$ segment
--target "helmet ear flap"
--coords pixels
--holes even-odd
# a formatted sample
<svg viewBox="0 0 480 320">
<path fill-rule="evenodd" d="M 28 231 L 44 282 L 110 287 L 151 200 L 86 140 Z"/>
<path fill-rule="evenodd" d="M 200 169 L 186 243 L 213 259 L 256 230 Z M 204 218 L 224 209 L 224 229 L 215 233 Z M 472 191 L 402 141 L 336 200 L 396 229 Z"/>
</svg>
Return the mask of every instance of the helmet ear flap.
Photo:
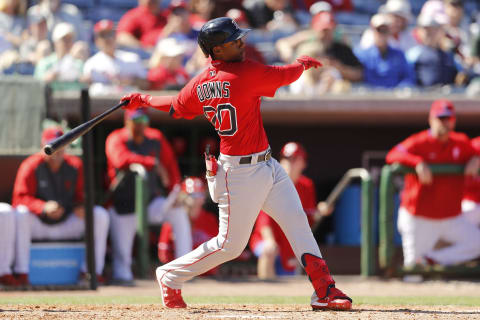
<svg viewBox="0 0 480 320">
<path fill-rule="evenodd" d="M 199 45 L 206 58 L 208 58 L 210 55 L 210 53 L 206 46 L 204 45 L 203 41 L 200 40 L 199 43 Z"/>
</svg>

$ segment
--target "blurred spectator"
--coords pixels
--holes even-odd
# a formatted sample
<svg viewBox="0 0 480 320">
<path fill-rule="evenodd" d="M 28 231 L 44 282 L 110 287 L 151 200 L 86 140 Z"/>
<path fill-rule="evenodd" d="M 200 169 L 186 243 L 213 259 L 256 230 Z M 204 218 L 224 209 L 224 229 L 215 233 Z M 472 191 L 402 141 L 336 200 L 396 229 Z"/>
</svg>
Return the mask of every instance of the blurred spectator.
<svg viewBox="0 0 480 320">
<path fill-rule="evenodd" d="M 186 3 L 182 0 L 173 0 L 169 6 L 167 16 L 167 22 L 160 35 L 159 41 L 166 38 L 174 38 L 183 45 L 185 50 L 184 54 L 185 60 L 192 57 L 197 48 L 197 38 L 198 32 L 193 29 L 190 22 L 190 15 Z"/>
<path fill-rule="evenodd" d="M 480 227 L 480 176 L 476 175 L 477 176 L 467 177 L 466 180 L 466 184 L 465 191 L 463 196 L 462 205 L 462 212 L 466 219 L 476 226 Z M 480 137 L 475 137 L 471 142 L 478 155 L 480 155 Z"/>
<path fill-rule="evenodd" d="M 192 229 L 192 233 L 193 249 L 206 242 L 218 234 L 218 219 L 215 214 L 204 209 L 203 207 L 206 197 L 206 188 L 205 183 L 201 178 L 195 177 L 186 177 L 181 184 L 181 190 L 178 194 L 177 200 L 178 204 L 184 207 L 188 213 Z M 170 223 L 166 222 L 162 226 L 158 241 L 158 255 L 160 263 L 165 264 L 173 260 L 175 256 L 174 234 Z M 212 275 L 217 272 L 218 267 L 216 267 L 205 274 Z"/>
<path fill-rule="evenodd" d="M 422 87 L 427 87 L 437 85 L 441 85 L 454 84 L 457 73 L 457 67 L 455 63 L 453 53 L 442 50 L 441 43 L 444 36 L 444 32 L 441 26 L 435 18 L 431 16 L 422 15 L 418 17 L 416 34 L 420 43 L 416 46 L 409 50 L 406 54 L 407 61 L 412 65 L 416 75 L 416 84 Z"/>
<path fill-rule="evenodd" d="M 116 48 L 114 25 L 113 21 L 107 20 L 101 20 L 95 24 L 94 31 L 95 43 L 99 51 L 87 60 L 84 66 L 82 80 L 90 84 L 89 92 L 93 95 L 118 94 L 125 91 L 131 91 L 136 88 L 147 89 L 149 86 L 146 80 L 147 72 L 140 59 L 135 53 L 123 51 Z"/>
<path fill-rule="evenodd" d="M 404 264 L 407 268 L 419 264 L 432 264 L 451 265 L 474 259 L 480 255 L 480 229 L 468 222 L 461 213 L 461 204 L 464 188 L 465 178 L 461 175 L 432 175 L 430 164 L 442 164 L 447 163 L 461 165 L 465 165 L 465 176 L 477 176 L 480 165 L 480 160 L 466 135 L 454 131 L 456 122 L 454 105 L 448 100 L 437 100 L 432 103 L 429 116 L 430 129 L 411 136 L 393 148 L 387 155 L 386 160 L 388 164 L 399 163 L 414 168 L 416 173 L 410 173 L 405 176 L 405 183 L 401 198 L 401 203 L 398 215 L 398 229 L 402 237 Z M 433 249 L 439 239 L 452 244 L 440 249 Z"/>
<path fill-rule="evenodd" d="M 21 44 L 23 40 L 23 34 L 27 26 L 25 16 L 27 3 L 26 0 L 0 0 L 0 35 L 14 48 L 18 48 Z M 1 47 L 0 48 L 0 52 L 3 51 Z"/>
<path fill-rule="evenodd" d="M 15 256 L 15 232 L 16 230 L 15 213 L 12 207 L 6 203 L 0 203 L 0 286 L 10 286 L 15 287 L 21 285 L 20 281 L 13 275 L 12 268 Z"/>
<path fill-rule="evenodd" d="M 279 30 L 289 32 L 295 31 L 298 27 L 294 17 L 294 12 L 288 0 L 245 0 L 243 3 L 249 21 L 252 28 L 259 29 L 265 29 L 270 31 Z"/>
<path fill-rule="evenodd" d="M 297 54 L 295 51 L 300 44 L 308 42 L 319 42 L 324 46 L 328 57 L 328 64 L 336 68 L 340 73 L 343 79 L 353 82 L 362 80 L 363 68 L 361 64 L 354 54 L 351 48 L 347 45 L 334 39 L 334 32 L 336 25 L 333 14 L 329 12 L 322 12 L 313 17 L 311 25 L 309 29 L 298 32 L 289 37 L 283 38 L 277 41 L 276 46 L 281 58 L 286 62 L 290 62 Z"/>
<path fill-rule="evenodd" d="M 72 25 L 67 23 L 60 23 L 56 25 L 52 35 L 52 39 L 54 43 L 54 53 L 40 60 L 36 66 L 34 76 L 39 79 L 49 83 L 52 82 L 68 82 L 72 83 L 72 87 L 80 87 L 77 85 L 75 86 L 74 82 L 78 82 L 82 74 L 83 62 L 80 60 L 74 58 L 70 53 L 72 47 L 76 36 L 75 31 Z"/>
<path fill-rule="evenodd" d="M 249 243 L 251 249 L 258 258 L 257 271 L 259 279 L 271 279 L 276 277 L 276 275 L 291 275 L 295 274 L 298 264 L 298 262 L 289 243 L 279 225 L 266 213 L 261 211 L 255 224 Z M 302 174 L 307 165 L 307 154 L 304 148 L 298 143 L 294 142 L 290 142 L 284 145 L 280 153 L 280 163 L 294 184 L 299 196 L 304 210 L 311 225 L 322 216 L 327 216 L 331 214 L 332 210 L 326 206 L 324 202 L 317 203 L 315 187 L 313 181 Z"/>
<path fill-rule="evenodd" d="M 72 57 L 83 62 L 84 63 L 87 61 L 90 56 L 90 49 L 88 43 L 84 41 L 76 41 L 73 45 L 70 51 Z"/>
<path fill-rule="evenodd" d="M 21 57 L 23 61 L 27 61 L 34 65 L 35 65 L 43 58 L 51 54 L 52 52 L 52 48 L 48 39 L 48 32 L 46 18 L 42 15 L 28 15 L 28 27 L 26 35 L 26 39 L 22 42 L 19 49 Z"/>
<path fill-rule="evenodd" d="M 190 11 L 191 13 L 190 18 L 190 22 L 193 29 L 199 32 L 202 26 L 208 21 L 213 18 L 213 12 L 215 8 L 215 2 L 212 0 L 190 0 Z"/>
<path fill-rule="evenodd" d="M 64 149 L 60 149 L 52 155 L 48 156 L 40 152 L 29 157 L 22 162 L 18 171 L 15 181 L 12 204 L 16 209 L 16 249 L 15 270 L 19 275 L 19 281 L 23 284 L 28 284 L 29 262 L 31 241 L 36 239 L 47 240 L 63 240 L 80 239 L 85 234 L 85 214 L 84 199 L 83 168 L 82 161 L 79 157 L 66 154 Z M 103 282 L 102 275 L 105 259 L 109 222 L 108 212 L 102 207 L 96 205 L 93 210 L 96 271 L 99 282 Z M 59 127 L 51 127 L 44 130 L 42 134 L 42 146 L 63 134 Z M 86 262 L 82 266 L 82 271 L 86 272 Z"/>
<path fill-rule="evenodd" d="M 316 6 L 320 3 L 325 3 L 329 5 L 332 11 L 353 11 L 353 5 L 351 0 L 328 0 L 324 1 L 308 0 L 299 1 L 295 0 L 290 0 L 291 4 L 295 9 L 306 10 L 310 10 L 313 16 L 316 12 Z"/>
<path fill-rule="evenodd" d="M 117 41 L 119 45 L 127 47 L 148 49 L 154 47 L 167 21 L 165 17 L 161 12 L 158 0 L 138 0 L 138 6 L 126 12 L 119 21 L 117 29 Z"/>
<path fill-rule="evenodd" d="M 415 75 L 412 68 L 407 62 L 403 51 L 392 47 L 389 43 L 390 32 L 393 21 L 390 15 L 384 14 L 375 14 L 370 21 L 370 27 L 373 37 L 373 46 L 364 49 L 360 48 L 355 49 L 355 54 L 362 64 L 364 68 L 363 77 L 363 81 L 367 86 L 388 88 L 403 87 L 410 87 L 415 85 Z"/>
<path fill-rule="evenodd" d="M 41 15 L 46 17 L 48 30 L 51 38 L 53 36 L 53 32 L 57 24 L 63 23 L 67 23 L 73 26 L 78 40 L 85 41 L 89 40 L 87 29 L 84 27 L 82 14 L 76 6 L 66 3 L 62 4 L 60 0 L 39 0 L 39 3 L 29 8 L 27 12 L 28 16 L 32 15 L 37 16 Z"/>
<path fill-rule="evenodd" d="M 188 74 L 182 65 L 183 57 L 185 53 L 185 49 L 184 44 L 179 42 L 174 38 L 166 38 L 159 41 L 153 54 L 150 60 L 150 69 L 147 77 L 150 84 L 150 88 L 153 90 L 179 90 L 187 83 L 190 78 Z"/>
<path fill-rule="evenodd" d="M 411 29 L 408 26 L 413 17 L 410 4 L 407 0 L 388 0 L 385 5 L 381 6 L 379 10 L 379 13 L 387 14 L 391 16 L 392 21 L 390 25 L 390 30 L 389 45 L 394 48 L 401 50 L 405 52 L 417 44 Z M 374 41 L 373 38 L 373 32 L 371 28 L 367 28 L 362 35 L 360 46 L 363 48 L 368 48 L 372 46 Z"/>
<path fill-rule="evenodd" d="M 312 17 L 319 13 L 324 12 L 331 12 L 333 11 L 332 6 L 329 2 L 323 1 L 317 1 L 312 4 L 309 9 L 309 13 L 310 13 Z"/>
<path fill-rule="evenodd" d="M 180 172 L 172 149 L 168 141 L 160 131 L 149 127 L 149 118 L 144 109 L 139 109 L 125 112 L 125 126 L 110 133 L 106 141 L 106 153 L 109 179 L 111 184 L 118 184 L 112 196 L 113 205 L 110 209 L 111 225 L 111 236 L 113 252 L 113 283 L 129 285 L 133 284 L 133 276 L 131 268 L 133 243 L 135 238 L 137 218 L 135 214 L 135 176 L 132 170 L 139 171 L 146 170 L 148 190 L 147 196 L 149 203 L 147 208 L 148 222 L 159 224 L 168 221 L 172 226 L 175 237 L 175 257 L 182 256 L 191 250 L 192 242 L 190 225 L 187 214 L 184 208 L 175 205 L 180 183 Z"/>
<path fill-rule="evenodd" d="M 444 6 L 445 14 L 447 18 L 447 22 L 444 26 L 446 35 L 445 39 L 444 48 L 445 50 L 453 52 L 461 63 L 464 63 L 469 53 L 468 50 L 469 39 L 467 31 L 467 25 L 462 24 L 464 16 L 463 0 L 444 0 Z"/>
<path fill-rule="evenodd" d="M 299 46 L 297 52 L 299 56 L 306 55 L 317 59 L 323 62 L 325 64 L 320 68 L 313 68 L 304 72 L 297 81 L 293 82 L 290 86 L 290 92 L 293 94 L 299 94 L 311 97 L 318 96 L 327 93 L 333 93 L 335 94 L 349 91 L 351 86 L 349 82 L 343 80 L 339 71 L 333 66 L 329 64 L 330 60 L 324 46 L 318 42 L 308 42 Z"/>
</svg>

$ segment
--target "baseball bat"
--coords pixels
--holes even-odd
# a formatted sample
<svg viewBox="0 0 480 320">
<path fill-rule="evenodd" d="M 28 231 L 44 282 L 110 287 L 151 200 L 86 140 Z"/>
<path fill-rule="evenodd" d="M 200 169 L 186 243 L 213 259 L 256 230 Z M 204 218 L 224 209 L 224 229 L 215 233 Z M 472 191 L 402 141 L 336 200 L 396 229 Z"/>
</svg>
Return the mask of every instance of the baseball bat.
<svg viewBox="0 0 480 320">
<path fill-rule="evenodd" d="M 126 100 L 112 107 L 106 111 L 90 120 L 78 126 L 59 137 L 54 140 L 48 144 L 44 146 L 43 150 L 47 155 L 51 155 L 57 151 L 61 148 L 69 144 L 76 139 L 86 133 L 103 120 L 109 115 L 116 110 L 128 104 L 130 101 Z"/>
</svg>

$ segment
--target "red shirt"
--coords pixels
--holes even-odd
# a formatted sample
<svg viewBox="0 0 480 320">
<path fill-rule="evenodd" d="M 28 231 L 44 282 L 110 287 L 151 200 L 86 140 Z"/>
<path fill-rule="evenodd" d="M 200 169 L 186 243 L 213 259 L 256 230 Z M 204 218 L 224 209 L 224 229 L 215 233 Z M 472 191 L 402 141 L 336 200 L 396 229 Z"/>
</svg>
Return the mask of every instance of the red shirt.
<svg viewBox="0 0 480 320">
<path fill-rule="evenodd" d="M 150 90 L 161 90 L 166 87 L 175 85 L 182 86 L 186 84 L 190 77 L 184 68 L 180 68 L 173 71 L 168 69 L 163 66 L 159 66 L 149 70 L 147 78 L 150 83 Z"/>
<path fill-rule="evenodd" d="M 477 203 L 480 203 L 480 176 L 477 175 L 476 177 L 468 177 L 466 178 L 466 182 L 465 191 L 463 199 L 473 201 Z M 471 140 L 472 144 L 472 145 L 477 152 L 478 155 L 480 155 L 480 137 L 478 137 Z"/>
<path fill-rule="evenodd" d="M 260 111 L 261 96 L 273 97 L 277 89 L 298 79 L 303 71 L 303 66 L 298 63 L 285 66 L 267 66 L 247 59 L 241 62 L 234 62 L 212 61 L 211 65 L 193 79 L 184 87 L 173 101 L 174 116 L 190 119 L 202 114 L 212 123 L 220 137 L 220 153 L 233 156 L 246 155 L 263 151 L 269 146 Z"/>
<path fill-rule="evenodd" d="M 144 133 L 146 138 L 151 140 L 158 141 L 161 147 L 159 154 L 155 154 L 143 155 L 135 152 L 129 149 L 129 141 L 131 140 L 129 132 L 125 127 L 114 131 L 107 137 L 106 144 L 106 152 L 108 171 L 110 182 L 114 181 L 117 170 L 127 169 L 133 163 L 137 163 L 143 165 L 147 170 L 151 170 L 155 163 L 155 159 L 158 158 L 159 162 L 164 166 L 168 173 L 170 181 L 170 185 L 166 187 L 170 190 L 176 184 L 180 183 L 181 179 L 180 171 L 172 148 L 168 141 L 159 130 L 152 128 L 146 128 Z"/>
<path fill-rule="evenodd" d="M 166 25 L 166 18 L 160 13 L 154 14 L 145 6 L 139 6 L 128 11 L 123 15 L 118 24 L 117 33 L 125 32 L 131 34 L 136 38 L 141 41 L 142 45 L 146 47 L 153 47 L 156 43 L 164 26 Z"/>
<path fill-rule="evenodd" d="M 293 271 L 297 265 L 290 263 L 291 259 L 295 259 L 295 255 L 291 246 L 280 227 L 269 215 L 262 211 L 261 211 L 258 217 L 250 239 L 250 247 L 253 251 L 257 245 L 262 241 L 261 229 L 268 225 L 272 230 L 274 237 L 279 249 L 279 253 L 283 268 L 287 270 Z M 295 185 L 302 204 L 303 208 L 307 215 L 310 225 L 313 223 L 313 214 L 316 210 L 317 201 L 316 196 L 314 183 L 311 179 L 303 175 L 302 175 Z"/>
<path fill-rule="evenodd" d="M 12 204 L 15 207 L 19 205 L 24 205 L 28 207 L 29 211 L 37 215 L 41 215 L 46 201 L 54 200 L 61 204 L 66 210 L 65 215 L 70 214 L 71 209 L 75 206 L 83 203 L 84 196 L 83 183 L 83 165 L 81 159 L 75 156 L 69 155 L 64 155 L 64 161 L 58 171 L 54 173 L 50 170 L 45 161 L 45 155 L 38 153 L 30 156 L 22 162 L 17 173 L 14 186 Z"/>
<path fill-rule="evenodd" d="M 405 185 L 401 197 L 401 206 L 406 208 L 411 214 L 434 219 L 450 218 L 461 214 L 461 200 L 463 195 L 465 179 L 463 175 L 438 175 L 434 176 L 432 185 L 424 185 L 419 182 L 416 174 L 407 174 L 405 177 Z M 386 160 L 388 164 L 399 163 L 412 167 L 423 161 L 429 164 L 465 164 L 475 153 L 470 141 L 465 134 L 454 132 L 450 133 L 448 141 L 444 143 L 435 138 L 431 135 L 429 129 L 411 136 L 393 148 L 387 155 Z"/>
</svg>

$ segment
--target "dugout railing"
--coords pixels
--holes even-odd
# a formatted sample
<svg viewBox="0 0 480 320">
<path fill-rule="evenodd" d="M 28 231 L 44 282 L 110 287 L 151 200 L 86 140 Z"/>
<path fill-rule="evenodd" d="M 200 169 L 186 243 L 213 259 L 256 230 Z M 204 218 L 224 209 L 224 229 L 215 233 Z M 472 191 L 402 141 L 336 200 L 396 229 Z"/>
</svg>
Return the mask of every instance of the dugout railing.
<svg viewBox="0 0 480 320">
<path fill-rule="evenodd" d="M 396 224 L 394 220 L 394 216 L 395 202 L 394 198 L 396 191 L 394 183 L 394 177 L 398 175 L 403 175 L 416 172 L 413 168 L 397 164 L 392 165 L 385 165 L 382 169 L 380 181 L 379 210 L 379 266 L 384 275 L 391 276 L 399 276 L 407 274 L 414 274 L 431 275 L 435 274 L 468 276 L 473 275 L 480 275 L 480 265 L 474 261 L 468 263 L 455 266 L 442 266 L 438 265 L 432 266 L 425 266 L 417 265 L 410 268 L 406 268 L 402 266 L 397 266 L 395 262 L 395 256 L 397 248 L 394 242 L 394 228 Z M 447 174 L 459 175 L 464 174 L 464 166 L 460 165 L 444 164 L 430 164 L 430 169 L 434 175 L 443 175 Z"/>
</svg>

